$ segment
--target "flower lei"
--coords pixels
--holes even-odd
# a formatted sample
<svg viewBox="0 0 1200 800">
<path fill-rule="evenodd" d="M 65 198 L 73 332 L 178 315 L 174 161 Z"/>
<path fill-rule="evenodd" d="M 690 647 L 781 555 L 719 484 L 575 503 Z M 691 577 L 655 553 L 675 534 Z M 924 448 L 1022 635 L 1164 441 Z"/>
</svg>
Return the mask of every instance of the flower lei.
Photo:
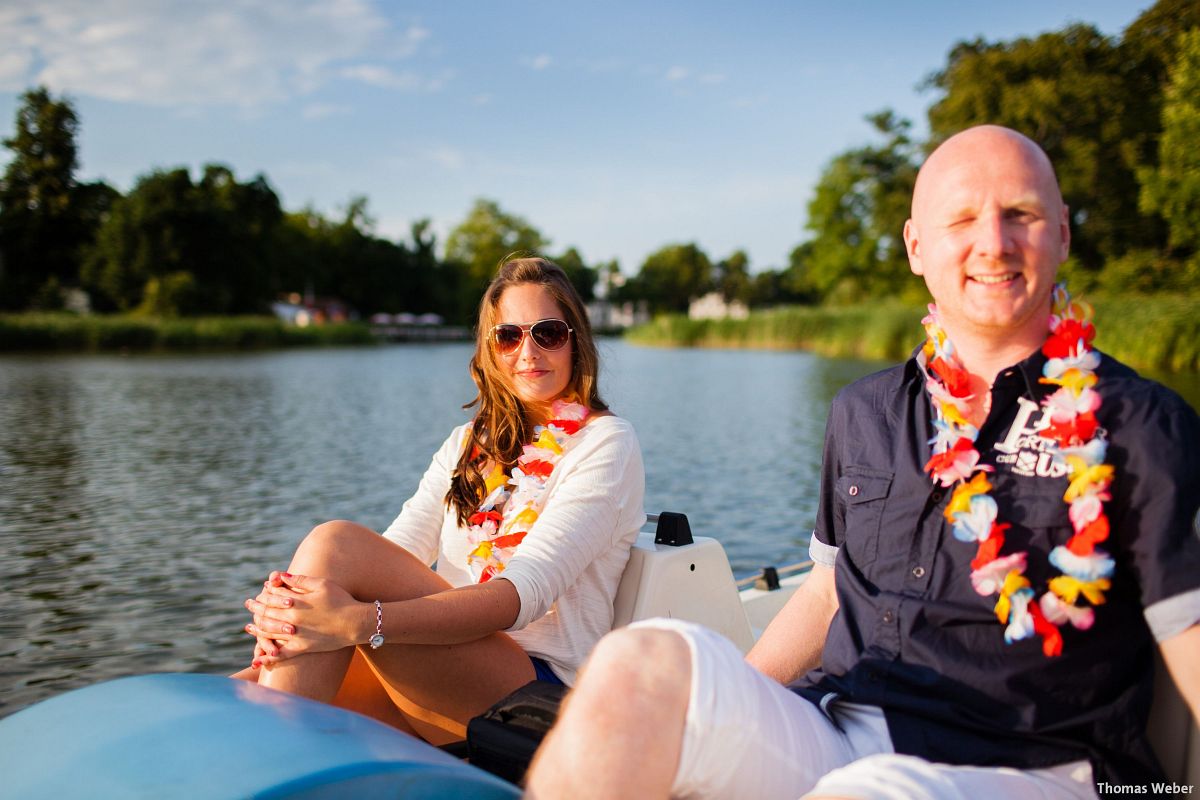
<svg viewBox="0 0 1200 800">
<path fill-rule="evenodd" d="M 1104 462 L 1108 442 L 1094 415 L 1102 401 L 1095 389 L 1100 356 L 1089 346 L 1095 335 L 1090 305 L 1072 300 L 1062 283 L 1054 288 L 1049 335 L 1041 350 L 1048 358 L 1040 381 L 1060 387 L 1042 402 L 1052 423 L 1039 434 L 1053 441 L 1049 448 L 1056 462 L 1066 464 L 1069 486 L 1064 496 L 1074 532 L 1066 544 L 1054 547 L 1047 559 L 1061 574 L 1048 581 L 1048 589 L 1037 602 L 1030 582 L 1025 576 L 1027 553 L 1021 552 L 1000 556 L 1008 523 L 997 521 L 998 510 L 986 474 L 994 468 L 979 464 L 980 454 L 974 446 L 979 431 L 967 421 L 970 379 L 942 325 L 935 305 L 923 322 L 928 338 L 917 358 L 936 412 L 933 455 L 924 468 L 941 487 L 955 487 L 944 514 L 958 540 L 978 543 L 970 577 L 974 590 L 982 596 L 999 595 L 994 612 L 1005 628 L 1007 644 L 1039 634 L 1046 657 L 1062 654 L 1061 624 L 1069 623 L 1079 630 L 1088 630 L 1094 622 L 1094 609 L 1076 604 L 1081 595 L 1093 606 L 1104 603 L 1115 561 L 1096 545 L 1109 537 L 1109 523 L 1103 508 L 1115 469 Z"/>
<path fill-rule="evenodd" d="M 476 512 L 468 518 L 467 540 L 473 547 L 466 560 L 478 583 L 483 583 L 499 575 L 539 516 L 546 484 L 560 460 L 571 437 L 581 429 L 590 411 L 583 405 L 556 400 L 552 405 L 551 418 L 546 424 L 534 427 L 534 443 L 525 445 L 510 476 L 497 464 L 485 480 L 486 496 Z"/>
</svg>

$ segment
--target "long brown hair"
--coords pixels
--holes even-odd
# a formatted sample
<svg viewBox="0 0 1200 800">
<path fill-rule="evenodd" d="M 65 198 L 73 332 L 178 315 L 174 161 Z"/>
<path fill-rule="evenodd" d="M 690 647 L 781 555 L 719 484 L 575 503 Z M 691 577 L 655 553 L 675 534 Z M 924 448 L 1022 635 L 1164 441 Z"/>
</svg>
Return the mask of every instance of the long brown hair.
<svg viewBox="0 0 1200 800">
<path fill-rule="evenodd" d="M 481 299 L 476 330 L 476 349 L 470 363 L 470 372 L 479 393 L 464 409 L 479 404 L 445 499 L 447 506 L 455 509 L 460 527 L 465 525 L 485 496 L 484 464 L 499 464 L 507 473 L 514 466 L 523 446 L 531 441 L 535 424 L 530 410 L 514 391 L 492 344 L 492 329 L 497 322 L 500 299 L 505 290 L 515 285 L 534 284 L 544 288 L 562 311 L 564 320 L 573 331 L 570 344 L 572 349 L 571 376 L 563 396 L 596 411 L 608 410 L 598 391 L 599 358 L 584 304 L 561 267 L 545 258 L 508 256 L 500 263 L 498 271 Z"/>
</svg>

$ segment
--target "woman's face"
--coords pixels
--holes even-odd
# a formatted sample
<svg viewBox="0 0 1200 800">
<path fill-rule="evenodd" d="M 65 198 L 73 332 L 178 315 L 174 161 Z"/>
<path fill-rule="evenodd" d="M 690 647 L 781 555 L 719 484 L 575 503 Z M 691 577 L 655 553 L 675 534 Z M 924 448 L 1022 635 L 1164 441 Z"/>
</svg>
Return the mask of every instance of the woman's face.
<svg viewBox="0 0 1200 800">
<path fill-rule="evenodd" d="M 571 381 L 574 343 L 572 332 L 564 346 L 555 351 L 543 350 L 526 330 L 518 347 L 507 355 L 496 350 L 496 356 L 514 391 L 521 400 L 531 406 L 547 406 L 562 395 Z M 545 288 L 537 284 L 519 284 L 507 288 L 500 297 L 495 324 L 513 324 L 527 329 L 531 324 L 546 319 L 566 319 L 563 311 Z"/>
</svg>

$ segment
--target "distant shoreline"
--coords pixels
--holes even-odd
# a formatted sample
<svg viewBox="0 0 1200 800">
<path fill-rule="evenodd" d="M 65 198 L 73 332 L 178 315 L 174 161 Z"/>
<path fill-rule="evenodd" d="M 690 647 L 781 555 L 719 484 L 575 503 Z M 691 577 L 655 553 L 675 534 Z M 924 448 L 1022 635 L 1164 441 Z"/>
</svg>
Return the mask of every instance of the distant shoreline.
<svg viewBox="0 0 1200 800">
<path fill-rule="evenodd" d="M 121 352 L 170 353 L 235 351 L 342 345 L 373 345 L 385 340 L 364 321 L 297 327 L 268 316 L 156 318 L 122 315 L 27 312 L 0 315 L 0 353 L 98 353 Z M 623 333 L 625 341 L 644 346 L 805 350 L 825 356 L 902 361 L 921 340 L 920 322 L 925 308 L 883 301 L 844 307 L 785 306 L 751 312 L 747 319 L 692 320 L 681 314 L 663 315 Z M 1200 296 L 1145 295 L 1095 298 L 1098 348 L 1137 369 L 1164 372 L 1200 372 Z M 457 328 L 440 337 L 431 329 L 418 338 L 425 341 L 464 340 L 463 329 Z"/>
<path fill-rule="evenodd" d="M 0 315 L 0 353 L 31 353 L 176 352 L 253 350 L 293 347 L 373 344 L 378 341 L 366 323 L 339 323 L 301 327 L 288 325 L 271 316 L 253 316 L 166 318 L 115 315 L 26 312 Z"/>
<path fill-rule="evenodd" d="M 925 308 L 883 301 L 844 307 L 787 306 L 751 312 L 747 319 L 690 319 L 684 314 L 661 315 L 649 323 L 628 330 L 623 338 L 632 343 L 645 346 L 806 350 L 830 357 L 851 357 L 897 361 L 905 360 L 922 339 L 921 321 Z M 1200 372 L 1200 297 L 1148 295 L 1095 298 L 1097 336 L 1095 344 L 1099 349 L 1137 369 L 1164 372 Z"/>
</svg>

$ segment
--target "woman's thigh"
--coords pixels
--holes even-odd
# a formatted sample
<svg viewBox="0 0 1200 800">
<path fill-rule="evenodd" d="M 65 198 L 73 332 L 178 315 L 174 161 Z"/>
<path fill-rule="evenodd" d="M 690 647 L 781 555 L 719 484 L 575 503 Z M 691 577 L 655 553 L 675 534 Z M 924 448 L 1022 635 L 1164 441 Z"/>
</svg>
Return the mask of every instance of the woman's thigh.
<svg viewBox="0 0 1200 800">
<path fill-rule="evenodd" d="M 345 521 L 330 521 L 322 524 L 313 529 L 298 546 L 288 568 L 289 572 L 333 580 L 357 599 L 366 602 L 377 600 L 388 602 L 417 598 L 452 588 L 448 582 L 402 547 L 365 526 Z"/>
<path fill-rule="evenodd" d="M 505 633 L 497 632 L 474 641 L 450 645 L 386 644 L 377 650 L 361 647 L 357 650 L 379 682 L 382 692 L 373 692 L 377 703 L 386 697 L 399 708 L 420 733 L 431 740 L 462 738 L 468 721 L 511 692 L 535 678 L 534 669 L 526 652 Z M 395 602 L 422 597 L 453 587 L 404 549 L 367 528 L 349 522 L 332 522 L 316 527 L 298 548 L 289 571 L 332 579 L 361 601 Z M 359 702 L 373 693 L 359 686 L 354 690 Z M 347 677 L 356 682 L 362 678 L 352 670 Z"/>
</svg>

